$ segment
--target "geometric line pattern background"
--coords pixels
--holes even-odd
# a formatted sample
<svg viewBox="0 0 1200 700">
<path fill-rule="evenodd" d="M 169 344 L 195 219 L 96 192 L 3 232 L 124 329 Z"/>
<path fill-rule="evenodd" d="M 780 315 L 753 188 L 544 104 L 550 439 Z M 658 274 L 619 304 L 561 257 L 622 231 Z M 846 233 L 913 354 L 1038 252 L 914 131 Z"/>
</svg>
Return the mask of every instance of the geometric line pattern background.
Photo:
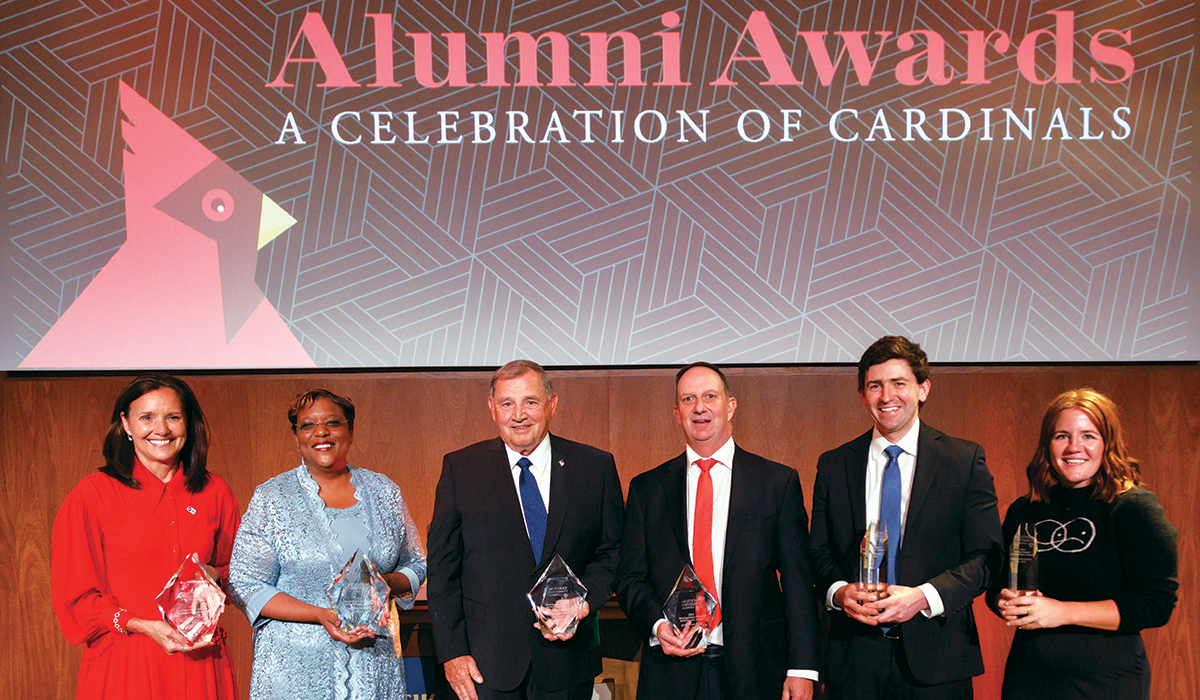
<svg viewBox="0 0 1200 700">
<path fill-rule="evenodd" d="M 31 8 L 15 1 L 0 5 L 0 127 L 4 132 L 5 244 L 1 285 L 0 369 L 16 368 L 126 240 L 119 84 L 123 81 L 298 221 L 258 253 L 257 284 L 317 366 L 490 366 L 523 356 L 551 365 L 673 364 L 695 359 L 742 363 L 851 362 L 882 333 L 911 335 L 938 361 L 1200 360 L 1195 204 L 1197 5 L 1167 0 L 1076 5 L 1013 0 L 856 3 L 626 2 L 403 2 L 381 10 L 379 2 L 195 1 L 92 2 L 61 0 Z M 433 34 L 433 76 L 447 75 L 445 32 L 465 33 L 468 79 L 481 84 L 487 71 L 483 32 L 567 35 L 573 86 L 422 88 L 410 34 Z M 895 36 L 918 28 L 944 36 L 947 63 L 961 74 L 969 59 L 963 31 L 1000 29 L 1014 38 L 1008 53 L 985 51 L 988 84 L 901 84 L 896 78 L 915 51 L 899 49 Z M 642 37 L 642 74 L 652 81 L 665 70 L 656 31 L 680 36 L 684 87 L 623 86 L 620 42 L 609 48 L 611 86 L 583 86 L 590 69 L 582 32 L 621 32 Z M 1074 85 L 1021 76 L 1015 43 L 1035 30 L 1054 31 L 1056 10 L 1074 10 Z M 270 88 L 308 12 L 319 12 L 350 74 L 365 87 L 322 88 L 326 74 L 312 63 L 286 69 L 292 88 Z M 864 86 L 845 55 L 827 85 L 799 32 L 864 31 L 876 75 Z M 742 61 L 728 69 L 736 87 L 711 86 L 732 55 L 755 56 L 764 48 L 740 37 L 752 10 L 764 10 L 800 85 L 763 85 L 770 73 L 762 61 Z M 1115 84 L 1087 81 L 1089 38 L 1102 28 L 1129 30 L 1135 71 Z M 368 12 L 394 15 L 396 87 L 367 87 L 378 63 Z M 461 145 L 406 143 L 405 111 L 413 114 L 416 134 L 436 134 L 444 111 L 458 111 Z M 634 138 L 634 119 L 651 109 L 665 115 L 668 137 L 650 144 Z M 770 136 L 756 143 L 739 135 L 738 116 L 759 109 L 772 120 Z M 959 110 L 973 120 L 963 139 L 938 141 L 942 109 Z M 492 114 L 499 137 L 490 144 L 470 143 L 472 111 Z M 707 115 L 707 139 L 682 139 L 677 110 Z M 371 144 L 371 112 L 391 111 L 395 144 Z M 508 112 L 525 113 L 536 144 L 504 139 Z M 1058 44 L 1045 38 L 1035 46 L 1039 76 L 1054 72 Z M 346 146 L 330 137 L 330 123 L 343 111 L 359 115 L 341 124 L 364 142 Z M 921 110 L 932 141 L 904 139 L 913 110 Z M 838 124 L 857 141 L 834 140 L 829 123 L 839 110 L 857 110 Z M 290 113 L 305 143 L 276 143 Z M 782 140 L 782 110 L 801 110 L 797 126 Z M 589 144 L 575 110 L 597 111 Z M 542 44 L 539 80 L 550 82 L 548 48 Z M 508 44 L 508 81 L 514 81 L 517 48 Z M 678 12 L 681 27 L 664 31 L 662 15 Z M 1128 138 L 1113 113 L 1127 106 Z M 752 139 L 763 127 L 752 118 L 744 129 Z"/>
</svg>

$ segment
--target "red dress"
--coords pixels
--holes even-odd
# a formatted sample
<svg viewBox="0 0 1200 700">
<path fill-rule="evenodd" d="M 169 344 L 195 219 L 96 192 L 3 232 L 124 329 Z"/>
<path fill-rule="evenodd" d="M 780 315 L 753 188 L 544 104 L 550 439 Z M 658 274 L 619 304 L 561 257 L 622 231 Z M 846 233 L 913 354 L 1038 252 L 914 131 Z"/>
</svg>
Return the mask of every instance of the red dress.
<svg viewBox="0 0 1200 700">
<path fill-rule="evenodd" d="M 197 551 L 200 561 L 219 568 L 224 582 L 240 517 L 235 498 L 225 481 L 213 475 L 201 493 L 188 493 L 181 468 L 169 483 L 163 484 L 136 460 L 133 474 L 143 487 L 135 490 L 100 472 L 84 478 L 66 498 L 54 522 L 51 590 L 54 609 L 66 639 L 73 644 L 85 643 L 79 675 L 77 699 L 225 699 L 238 697 L 223 629 L 218 631 L 210 647 L 169 655 L 146 635 L 121 633 L 114 625 L 114 615 L 124 608 L 123 624 L 130 618 L 162 619 L 154 599 L 188 554 Z"/>
</svg>

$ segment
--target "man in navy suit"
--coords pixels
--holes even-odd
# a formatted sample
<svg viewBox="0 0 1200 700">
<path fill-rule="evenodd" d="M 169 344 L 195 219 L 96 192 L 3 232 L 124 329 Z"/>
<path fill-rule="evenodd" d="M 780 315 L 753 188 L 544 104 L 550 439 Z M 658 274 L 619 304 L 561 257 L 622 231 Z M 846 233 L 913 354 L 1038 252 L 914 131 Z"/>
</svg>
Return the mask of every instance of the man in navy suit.
<svg viewBox="0 0 1200 700">
<path fill-rule="evenodd" d="M 1001 529 L 994 486 L 980 445 L 946 435 L 919 420 L 919 410 L 931 391 L 928 360 L 918 344 L 900 336 L 887 336 L 875 342 L 863 355 L 858 366 L 858 391 L 874 425 L 867 433 L 820 456 L 813 498 L 811 558 L 817 589 L 833 614 L 828 637 L 825 680 L 834 700 L 972 698 L 972 677 L 984 672 L 971 601 L 986 589 L 1001 559 Z M 888 525 L 889 548 L 880 574 L 889 584 L 882 600 L 868 595 L 858 585 L 860 544 L 869 522 Z"/>
<path fill-rule="evenodd" d="M 818 669 L 816 607 L 806 553 L 808 544 L 807 517 L 797 471 L 748 452 L 734 444 L 732 421 L 737 405 L 722 371 L 706 362 L 686 366 L 676 375 L 675 419 L 682 429 L 686 445 L 684 453 L 633 479 L 630 485 L 617 588 L 619 602 L 644 638 L 637 698 L 651 700 L 809 700 Z M 663 606 L 685 565 L 691 565 L 719 605 L 719 621 L 704 648 L 688 649 L 663 618 Z"/>
<path fill-rule="evenodd" d="M 549 434 L 549 425 L 559 400 L 545 371 L 533 362 L 518 360 L 509 363 L 494 373 L 487 403 L 501 435 L 445 455 L 428 538 L 428 595 L 435 645 L 450 685 L 461 700 L 590 700 L 594 677 L 601 672 L 597 611 L 612 594 L 623 521 L 622 493 L 612 454 Z M 589 590 L 579 624 L 572 636 L 537 631 L 536 620 L 526 595 L 557 553 Z"/>
</svg>

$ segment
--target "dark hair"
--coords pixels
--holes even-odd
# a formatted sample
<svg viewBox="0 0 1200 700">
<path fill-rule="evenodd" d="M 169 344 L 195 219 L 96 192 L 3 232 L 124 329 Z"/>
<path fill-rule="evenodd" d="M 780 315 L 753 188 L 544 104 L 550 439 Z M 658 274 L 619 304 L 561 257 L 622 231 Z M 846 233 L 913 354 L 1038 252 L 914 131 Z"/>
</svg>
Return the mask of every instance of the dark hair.
<svg viewBox="0 0 1200 700">
<path fill-rule="evenodd" d="M 678 371 L 675 378 L 676 390 L 683 376 L 692 369 L 699 367 L 705 368 L 711 370 L 717 374 L 721 381 L 724 390 L 727 397 L 732 395 L 728 381 L 722 370 L 717 366 L 707 362 L 699 361 L 685 366 Z"/>
<path fill-rule="evenodd" d="M 188 492 L 195 493 L 202 491 L 210 479 L 206 467 L 209 442 L 208 424 L 193 392 L 183 380 L 167 374 L 155 372 L 140 375 L 127 384 L 117 396 L 102 449 L 106 465 L 99 470 L 130 488 L 141 489 L 141 484 L 133 475 L 135 454 L 133 444 L 123 426 L 122 417 L 127 416 L 131 404 L 143 395 L 159 389 L 170 389 L 179 397 L 184 411 L 187 435 L 179 455 Z"/>
<path fill-rule="evenodd" d="M 515 379 L 530 371 L 535 372 L 541 381 L 547 398 L 551 397 L 554 393 L 552 381 L 547 372 L 539 365 L 529 360 L 520 359 L 509 362 L 496 370 L 492 376 L 489 389 L 489 396 L 494 396 L 497 381 Z"/>
<path fill-rule="evenodd" d="M 327 399 L 339 407 L 342 411 L 347 422 L 349 430 L 354 431 L 355 407 L 351 399 L 334 393 L 325 389 L 314 389 L 300 393 L 295 397 L 288 410 L 288 418 L 294 433 L 297 429 L 297 418 L 299 413 L 313 404 L 318 399 Z"/>
<path fill-rule="evenodd" d="M 863 354 L 858 363 L 858 392 L 863 392 L 865 388 L 865 376 L 870 367 L 895 359 L 903 360 L 908 364 L 918 384 L 922 384 L 929 379 L 930 369 L 927 355 L 918 344 L 902 336 L 884 336 L 873 343 Z"/>
<path fill-rule="evenodd" d="M 1047 501 L 1050 487 L 1058 482 L 1051 463 L 1050 445 L 1058 418 L 1066 410 L 1077 409 L 1085 413 L 1096 427 L 1105 445 L 1100 466 L 1093 480 L 1093 499 L 1111 503 L 1118 494 L 1142 484 L 1138 462 L 1128 453 L 1119 420 L 1117 406 L 1106 396 L 1090 388 L 1081 388 L 1064 392 L 1050 402 L 1042 421 L 1038 447 L 1026 470 L 1032 501 Z"/>
</svg>

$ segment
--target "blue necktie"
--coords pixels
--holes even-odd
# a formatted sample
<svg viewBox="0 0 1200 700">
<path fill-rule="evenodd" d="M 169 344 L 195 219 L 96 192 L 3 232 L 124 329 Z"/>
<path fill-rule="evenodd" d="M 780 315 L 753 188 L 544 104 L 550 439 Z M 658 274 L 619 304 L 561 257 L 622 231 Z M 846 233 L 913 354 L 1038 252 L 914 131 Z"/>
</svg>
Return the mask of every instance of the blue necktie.
<svg viewBox="0 0 1200 700">
<path fill-rule="evenodd" d="M 884 451 L 888 458 L 883 477 L 879 519 L 886 525 L 888 537 L 887 566 L 887 582 L 890 586 L 899 584 L 896 578 L 898 552 L 901 540 L 901 478 L 898 457 L 905 451 L 897 445 L 889 445 Z"/>
<path fill-rule="evenodd" d="M 521 470 L 519 477 L 519 488 L 525 521 L 535 562 L 540 562 L 545 539 L 547 519 L 547 512 L 539 489 L 536 480 L 530 471 L 532 464 L 528 458 L 523 457 L 518 460 L 517 465 Z"/>
</svg>

